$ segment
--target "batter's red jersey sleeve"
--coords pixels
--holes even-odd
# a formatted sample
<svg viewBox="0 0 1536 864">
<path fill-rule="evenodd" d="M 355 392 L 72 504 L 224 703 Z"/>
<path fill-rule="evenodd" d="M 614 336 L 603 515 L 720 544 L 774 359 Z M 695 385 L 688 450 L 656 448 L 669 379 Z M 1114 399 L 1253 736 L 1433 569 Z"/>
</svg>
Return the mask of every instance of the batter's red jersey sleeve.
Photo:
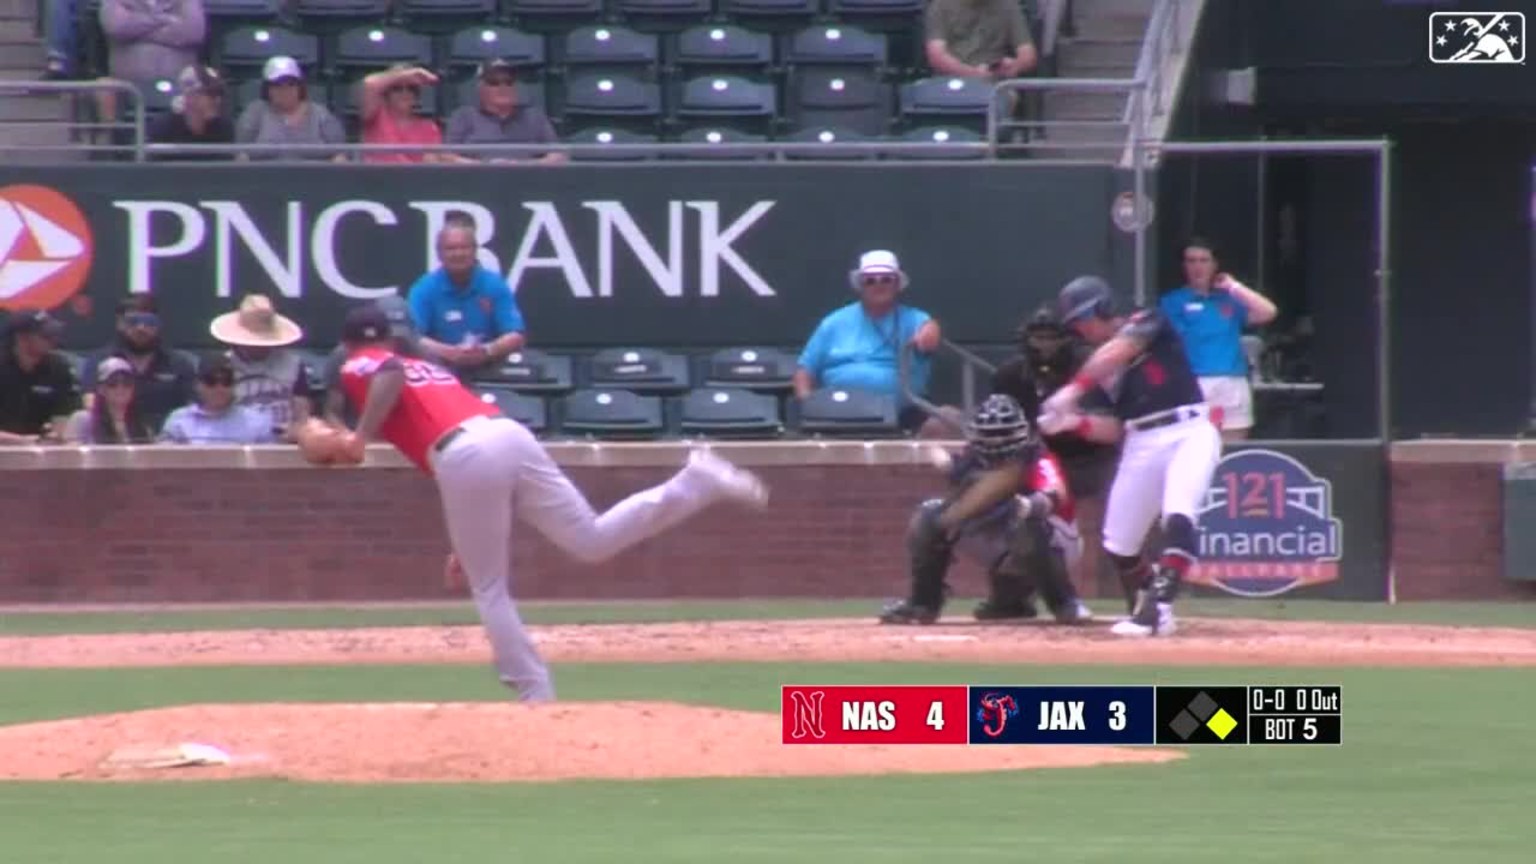
<svg viewBox="0 0 1536 864">
<path fill-rule="evenodd" d="M 1055 514 L 1068 521 L 1075 520 L 1075 501 L 1065 476 L 1056 457 L 1047 451 L 1043 451 L 1030 470 L 1028 481 L 1028 490 L 1032 492 L 1054 489 L 1059 493 Z"/>
</svg>

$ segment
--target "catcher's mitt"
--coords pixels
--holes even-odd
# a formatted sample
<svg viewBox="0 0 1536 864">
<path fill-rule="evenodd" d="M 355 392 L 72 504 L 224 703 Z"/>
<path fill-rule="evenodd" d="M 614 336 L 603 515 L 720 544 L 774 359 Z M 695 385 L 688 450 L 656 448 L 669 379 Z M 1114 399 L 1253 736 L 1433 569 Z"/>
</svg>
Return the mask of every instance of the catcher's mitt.
<svg viewBox="0 0 1536 864">
<path fill-rule="evenodd" d="M 356 460 L 352 458 L 346 447 L 346 436 L 344 432 L 316 418 L 309 418 L 298 426 L 295 430 L 294 438 L 301 453 L 309 463 L 317 465 L 342 464 L 355 464 Z"/>
</svg>

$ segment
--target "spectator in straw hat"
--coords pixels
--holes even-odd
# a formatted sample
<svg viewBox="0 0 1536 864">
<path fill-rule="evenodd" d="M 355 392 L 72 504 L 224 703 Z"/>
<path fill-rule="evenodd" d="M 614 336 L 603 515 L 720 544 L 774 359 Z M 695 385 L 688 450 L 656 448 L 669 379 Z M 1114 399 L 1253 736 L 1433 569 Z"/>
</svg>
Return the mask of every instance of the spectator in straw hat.
<svg viewBox="0 0 1536 864">
<path fill-rule="evenodd" d="M 237 310 L 217 317 L 210 323 L 210 332 L 216 340 L 230 347 L 228 355 L 235 377 L 235 403 L 267 415 L 274 435 L 287 440 L 291 429 L 310 416 L 312 401 L 315 397 L 314 372 L 291 347 L 303 338 L 303 330 L 297 323 L 277 313 L 269 297 L 250 295 L 243 299 Z"/>
</svg>

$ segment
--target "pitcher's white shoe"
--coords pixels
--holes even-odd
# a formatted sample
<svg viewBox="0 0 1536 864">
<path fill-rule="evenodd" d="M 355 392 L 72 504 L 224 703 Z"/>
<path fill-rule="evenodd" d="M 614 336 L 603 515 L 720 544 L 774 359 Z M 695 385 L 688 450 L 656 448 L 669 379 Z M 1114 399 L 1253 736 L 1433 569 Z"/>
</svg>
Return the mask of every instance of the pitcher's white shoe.
<svg viewBox="0 0 1536 864">
<path fill-rule="evenodd" d="M 1116 635 L 1143 638 L 1147 637 L 1171 635 L 1177 631 L 1177 623 L 1173 614 L 1172 605 L 1167 603 L 1160 603 L 1155 605 L 1155 611 L 1150 611 L 1118 622 L 1111 628 L 1111 632 Z"/>
<path fill-rule="evenodd" d="M 765 507 L 769 497 L 767 487 L 755 473 L 738 467 L 721 458 L 702 450 L 695 450 L 690 453 L 687 465 L 689 470 L 698 474 L 725 496 L 759 509 Z"/>
</svg>

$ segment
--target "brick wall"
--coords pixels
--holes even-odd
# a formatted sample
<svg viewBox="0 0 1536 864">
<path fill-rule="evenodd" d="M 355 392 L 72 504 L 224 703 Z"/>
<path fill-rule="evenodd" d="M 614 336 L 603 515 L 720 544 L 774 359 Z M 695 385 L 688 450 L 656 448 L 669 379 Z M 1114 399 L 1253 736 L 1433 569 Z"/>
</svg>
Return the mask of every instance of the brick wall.
<svg viewBox="0 0 1536 864">
<path fill-rule="evenodd" d="M 0 450 L 0 544 L 0 603 L 409 600 L 448 598 L 439 580 L 446 543 L 433 484 L 386 451 L 370 455 L 370 466 L 356 470 L 309 469 L 281 447 L 120 451 Z M 906 589 L 903 532 L 912 505 L 941 487 L 914 444 L 740 445 L 730 456 L 759 469 L 773 486 L 774 503 L 766 514 L 725 506 L 602 565 L 577 565 L 526 528 L 514 540 L 517 596 L 528 599 L 580 599 L 773 596 L 869 597 L 901 595 Z M 1393 464 L 1393 551 L 1400 600 L 1536 598 L 1536 585 L 1504 582 L 1501 571 L 1500 470 L 1498 461 L 1432 462 L 1421 458 Z M 675 445 L 605 448 L 571 445 L 556 454 L 598 509 L 667 476 L 683 457 Z M 984 586 L 976 568 L 961 564 L 952 579 L 959 594 L 978 595 Z M 1089 597 L 1115 593 L 1106 581 L 1080 586 Z"/>
</svg>

